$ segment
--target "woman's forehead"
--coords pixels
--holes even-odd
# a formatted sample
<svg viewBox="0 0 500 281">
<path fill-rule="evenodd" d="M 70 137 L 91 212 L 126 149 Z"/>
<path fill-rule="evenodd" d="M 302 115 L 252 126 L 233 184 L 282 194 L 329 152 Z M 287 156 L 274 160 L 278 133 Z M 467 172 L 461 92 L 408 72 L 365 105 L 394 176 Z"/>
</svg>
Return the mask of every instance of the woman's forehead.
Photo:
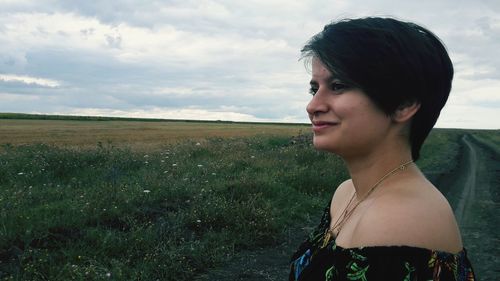
<svg viewBox="0 0 500 281">
<path fill-rule="evenodd" d="M 329 69 L 325 66 L 321 60 L 315 57 L 313 57 L 312 62 L 312 77 L 313 79 L 326 80 L 330 80 L 334 77 L 333 76 Z"/>
</svg>

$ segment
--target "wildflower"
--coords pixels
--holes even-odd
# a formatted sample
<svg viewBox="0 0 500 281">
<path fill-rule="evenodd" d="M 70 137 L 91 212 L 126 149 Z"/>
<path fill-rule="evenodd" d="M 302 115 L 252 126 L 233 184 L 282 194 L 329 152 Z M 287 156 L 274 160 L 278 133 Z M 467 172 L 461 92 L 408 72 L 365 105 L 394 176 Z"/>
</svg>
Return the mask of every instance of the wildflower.
<svg viewBox="0 0 500 281">
<path fill-rule="evenodd" d="M 148 190 L 143 190 L 144 193 L 150 193 L 152 191 Z"/>
</svg>

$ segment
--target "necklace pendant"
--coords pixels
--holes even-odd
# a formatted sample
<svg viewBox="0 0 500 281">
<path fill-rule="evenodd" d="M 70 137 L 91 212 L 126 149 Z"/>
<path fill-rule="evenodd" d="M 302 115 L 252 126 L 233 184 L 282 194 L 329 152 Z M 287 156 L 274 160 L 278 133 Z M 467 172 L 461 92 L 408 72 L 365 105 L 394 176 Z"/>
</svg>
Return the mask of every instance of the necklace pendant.
<svg viewBox="0 0 500 281">
<path fill-rule="evenodd" d="M 326 246 L 328 243 L 331 237 L 331 231 L 330 233 L 329 229 L 327 229 L 325 234 L 324 237 L 323 242 L 321 248 L 327 247 Z"/>
</svg>

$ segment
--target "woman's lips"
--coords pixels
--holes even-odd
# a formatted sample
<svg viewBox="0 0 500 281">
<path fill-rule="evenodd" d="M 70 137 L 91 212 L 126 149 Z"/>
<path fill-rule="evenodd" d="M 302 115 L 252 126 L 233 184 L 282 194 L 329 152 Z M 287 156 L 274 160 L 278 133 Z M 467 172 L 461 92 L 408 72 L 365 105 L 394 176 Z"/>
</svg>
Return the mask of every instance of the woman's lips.
<svg viewBox="0 0 500 281">
<path fill-rule="evenodd" d="M 315 133 L 317 132 L 321 132 L 322 131 L 338 125 L 340 123 L 334 122 L 330 122 L 318 121 L 316 122 L 312 122 L 312 128 Z"/>
<path fill-rule="evenodd" d="M 314 132 L 320 132 L 333 127 L 337 126 L 340 123 L 334 122 L 319 121 L 316 121 L 312 122 L 312 127 Z"/>
</svg>

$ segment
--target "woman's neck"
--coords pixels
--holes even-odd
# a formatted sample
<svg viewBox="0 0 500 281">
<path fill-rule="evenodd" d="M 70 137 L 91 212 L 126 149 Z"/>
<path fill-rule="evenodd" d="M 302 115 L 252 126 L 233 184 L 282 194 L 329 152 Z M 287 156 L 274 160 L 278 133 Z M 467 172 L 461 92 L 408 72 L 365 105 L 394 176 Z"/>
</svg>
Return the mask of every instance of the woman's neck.
<svg viewBox="0 0 500 281">
<path fill-rule="evenodd" d="M 385 149 L 381 148 L 375 150 L 370 154 L 362 156 L 344 159 L 351 177 L 356 193 L 358 200 L 364 197 L 377 182 L 390 172 L 401 165 L 411 160 L 411 148 L 407 145 L 394 143 L 390 145 L 385 145 Z"/>
</svg>

